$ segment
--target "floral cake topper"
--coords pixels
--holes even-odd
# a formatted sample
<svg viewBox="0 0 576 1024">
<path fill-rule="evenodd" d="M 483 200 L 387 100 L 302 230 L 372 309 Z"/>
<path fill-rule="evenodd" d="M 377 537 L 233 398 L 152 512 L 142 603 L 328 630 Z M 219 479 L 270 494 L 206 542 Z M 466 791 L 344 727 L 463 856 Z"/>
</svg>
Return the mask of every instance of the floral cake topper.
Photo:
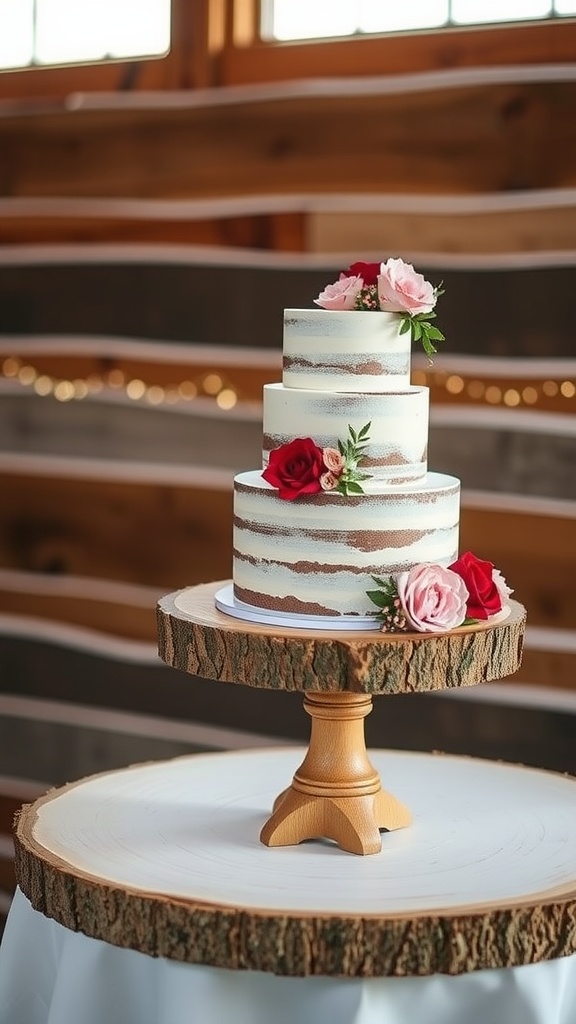
<svg viewBox="0 0 576 1024">
<path fill-rule="evenodd" d="M 443 632 L 465 625 L 473 624 L 501 611 L 509 596 L 513 593 L 499 571 L 491 562 L 480 559 L 471 552 L 466 552 L 447 568 L 436 563 L 421 563 L 408 570 L 383 579 L 372 577 L 379 589 L 366 594 L 380 610 L 378 614 L 383 632 Z"/>
<path fill-rule="evenodd" d="M 435 287 L 420 274 L 415 271 L 413 266 L 400 259 L 390 258 L 382 263 L 355 262 L 346 270 L 341 272 L 338 280 L 332 284 L 327 285 L 314 302 L 326 310 L 354 310 L 381 311 L 400 314 L 401 320 L 400 334 L 410 331 L 412 340 L 421 342 L 427 355 L 432 356 L 437 350 L 434 343 L 445 340 L 441 331 L 430 322 L 437 316 L 433 311 L 439 296 L 443 294 L 442 283 Z"/>
<path fill-rule="evenodd" d="M 369 438 L 368 434 L 371 424 L 367 423 L 357 432 L 349 425 L 349 437 L 344 441 L 337 441 L 338 447 L 320 447 L 310 438 L 297 438 L 271 451 L 268 464 L 262 475 L 267 482 L 278 489 L 280 499 L 292 501 L 302 495 L 314 494 L 323 491 L 335 491 L 345 496 L 363 493 L 362 482 L 371 475 L 360 472 L 359 467 Z"/>
</svg>

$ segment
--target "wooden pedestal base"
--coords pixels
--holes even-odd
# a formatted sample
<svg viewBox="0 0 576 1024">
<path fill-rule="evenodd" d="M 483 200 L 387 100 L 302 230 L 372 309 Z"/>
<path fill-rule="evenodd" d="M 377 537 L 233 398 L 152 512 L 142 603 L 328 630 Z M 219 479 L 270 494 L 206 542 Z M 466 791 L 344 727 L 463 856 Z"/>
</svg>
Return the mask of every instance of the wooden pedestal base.
<svg viewBox="0 0 576 1024">
<path fill-rule="evenodd" d="M 376 628 L 372 631 L 307 630 L 290 626 L 282 627 L 240 620 L 216 609 L 215 596 L 230 580 L 197 586 L 165 597 L 158 604 L 159 654 L 168 665 L 204 678 L 274 690 L 299 691 L 306 694 L 304 706 L 313 719 L 309 752 L 290 785 L 275 801 L 272 815 L 259 836 L 265 846 L 294 845 L 311 838 L 331 838 L 344 850 L 359 854 L 377 853 L 381 848 L 380 829 L 397 829 L 410 824 L 410 813 L 398 800 L 381 789 L 380 778 L 367 757 L 362 719 L 371 711 L 372 695 L 447 690 L 507 677 L 519 668 L 526 615 L 523 607 L 511 600 L 507 615 L 498 621 L 477 623 L 442 634 L 386 634 Z"/>
<path fill-rule="evenodd" d="M 305 697 L 304 708 L 312 717 L 310 745 L 304 761 L 295 774 L 291 786 L 276 797 L 272 815 L 263 828 L 259 839 L 267 846 L 294 845 L 311 838 L 327 838 L 335 841 L 343 850 L 362 855 L 377 853 L 381 848 L 380 829 L 391 830 L 410 825 L 411 813 L 393 796 L 382 789 L 379 776 L 368 758 L 364 736 L 364 719 L 372 709 L 372 699 L 370 695 L 341 692 L 322 693 L 314 691 Z"/>
</svg>

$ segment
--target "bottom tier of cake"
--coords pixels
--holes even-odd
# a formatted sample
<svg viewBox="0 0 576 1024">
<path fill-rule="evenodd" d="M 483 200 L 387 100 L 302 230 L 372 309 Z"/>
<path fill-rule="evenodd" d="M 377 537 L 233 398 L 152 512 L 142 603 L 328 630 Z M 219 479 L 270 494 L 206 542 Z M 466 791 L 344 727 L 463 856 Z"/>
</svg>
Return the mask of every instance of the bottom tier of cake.
<svg viewBox="0 0 576 1024">
<path fill-rule="evenodd" d="M 234 480 L 234 551 L 233 574 L 234 597 L 252 606 L 297 614 L 331 616 L 373 614 L 375 610 L 366 592 L 373 588 L 372 576 L 385 577 L 423 562 L 433 562 L 448 565 L 457 558 L 460 499 L 460 483 L 456 477 L 431 472 L 415 483 L 389 487 L 381 492 L 346 497 L 335 492 L 327 492 L 301 497 L 294 501 L 281 500 L 276 489 L 267 484 L 258 470 L 239 474 Z"/>
</svg>

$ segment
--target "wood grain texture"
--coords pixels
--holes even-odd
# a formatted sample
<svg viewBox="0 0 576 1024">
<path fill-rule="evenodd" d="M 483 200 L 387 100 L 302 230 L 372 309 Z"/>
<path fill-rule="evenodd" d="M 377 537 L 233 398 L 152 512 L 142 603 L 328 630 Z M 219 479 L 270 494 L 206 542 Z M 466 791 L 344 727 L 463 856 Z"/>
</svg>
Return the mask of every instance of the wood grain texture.
<svg viewBox="0 0 576 1024">
<path fill-rule="evenodd" d="M 567 206 L 524 210 L 484 211 L 478 214 L 447 211 L 440 214 L 400 212 L 370 212 L 310 213 L 306 221 L 305 249 L 311 252 L 406 252 L 413 247 L 415 238 L 421 252 L 454 253 L 498 253 L 573 250 L 576 233 L 576 208 Z M 0 225 L 0 238 L 6 228 Z"/>
<path fill-rule="evenodd" d="M 173 601 L 177 594 L 166 595 L 158 604 L 159 655 L 168 665 L 204 678 L 270 689 L 306 691 L 388 694 L 435 690 L 471 685 L 511 675 L 520 665 L 526 610 L 514 601 L 510 616 L 500 624 L 472 627 L 433 636 L 421 634 L 393 635 L 376 632 L 351 634 L 319 631 L 314 633 L 292 628 L 267 627 L 234 620 L 217 611 L 214 605 L 214 595 L 223 583 L 200 585 L 192 592 L 197 608 L 193 618 L 180 612 Z"/>
<path fill-rule="evenodd" d="M 136 246 L 130 247 L 87 246 L 0 248 L 0 331 L 10 335 L 95 335 L 229 346 L 241 351 L 243 346 L 281 353 L 283 308 L 309 308 L 314 298 L 338 273 L 343 261 L 300 256 L 295 260 L 279 254 L 229 249 L 223 251 Z M 415 238 L 403 257 L 417 261 L 419 271 L 435 283 L 444 282 L 441 326 L 452 354 L 518 358 L 574 358 L 572 310 L 564 298 L 574 290 L 575 253 L 521 258 L 466 258 L 445 254 L 427 261 L 418 250 Z M 222 301 L 222 281 L 226 281 L 226 302 Z M 372 258 L 380 259 L 383 251 L 379 248 Z"/>
<path fill-rule="evenodd" d="M 180 198 L 251 194 L 301 191 L 465 193 L 570 187 L 576 184 L 576 136 L 571 129 L 576 111 L 576 81 L 536 80 L 532 81 L 487 80 L 477 83 L 454 79 L 454 87 L 436 87 L 433 78 L 416 90 L 391 88 L 386 79 L 373 80 L 361 91 L 342 80 L 322 93 L 308 86 L 295 92 L 265 90 L 243 98 L 220 90 L 217 103 L 211 95 L 188 106 L 156 102 L 136 109 L 112 104 L 102 109 L 51 110 L 0 119 L 0 148 L 5 157 L 0 187 L 5 196 L 116 196 Z"/>
<path fill-rule="evenodd" d="M 314 77 L 330 77 L 380 75 L 383 69 L 390 75 L 426 70 L 499 67 L 513 65 L 536 65 L 572 62 L 575 50 L 576 26 L 573 20 L 557 18 L 531 23 L 515 23 L 467 27 L 461 26 L 451 29 L 359 36 L 344 39 L 314 40 L 276 45 L 262 45 L 261 41 L 253 37 L 248 45 L 235 45 L 232 38 L 218 57 L 218 82 L 224 85 L 239 83 L 273 82 Z"/>
<path fill-rule="evenodd" d="M 492 254 L 573 250 L 576 236 L 576 205 L 566 196 L 565 201 L 517 208 L 518 191 L 503 193 L 500 209 L 461 210 L 461 196 L 446 196 L 443 211 L 418 210 L 417 198 L 412 211 L 405 199 L 394 209 L 394 195 L 374 195 L 373 209 L 368 212 L 361 196 L 355 210 L 355 195 L 334 197 L 334 203 L 326 210 L 327 196 L 291 195 L 291 212 L 275 212 L 273 207 L 282 197 L 264 195 L 235 200 L 239 209 L 235 216 L 218 211 L 214 200 L 194 202 L 194 211 L 183 210 L 180 217 L 173 215 L 171 200 L 161 200 L 165 205 L 164 217 L 158 211 L 158 201 L 140 200 L 131 214 L 94 208 L 103 200 L 83 199 L 67 201 L 76 208 L 74 215 L 66 210 L 67 200 L 49 198 L 34 201 L 35 209 L 25 210 L 26 200 L 4 200 L 0 202 L 0 245 L 92 243 L 113 243 L 165 244 L 239 248 L 279 252 L 340 253 L 411 252 L 416 242 L 420 252 L 433 253 Z M 243 205 L 251 212 L 241 213 Z"/>
<path fill-rule="evenodd" d="M 232 471 L 229 486 L 213 489 L 209 483 L 181 487 L 176 469 L 169 479 L 151 479 L 144 468 L 136 479 L 129 480 L 130 464 L 120 462 L 116 473 L 110 475 L 104 462 L 93 480 L 64 468 L 57 473 L 0 473 L 0 562 L 2 566 L 36 572 L 92 576 L 99 579 L 119 580 L 166 588 L 176 585 L 182 577 L 199 582 L 213 578 L 217 572 L 228 572 L 232 559 Z M 83 471 L 90 473 L 91 460 L 86 460 Z M 183 467 L 180 476 L 188 469 Z"/>
<path fill-rule="evenodd" d="M 153 219 L 131 217 L 95 217 L 80 214 L 75 217 L 53 215 L 0 217 L 0 244 L 68 243 L 72 242 L 153 243 L 234 247 L 280 251 L 300 251 L 305 250 L 306 216 L 304 212 L 281 214 L 265 213 L 248 216 L 224 217 L 207 217 L 196 219 Z M 556 237 L 552 222 L 545 238 Z"/>
<path fill-rule="evenodd" d="M 376 854 L 381 850 L 381 830 L 393 830 L 408 826 L 412 820 L 411 812 L 394 796 L 382 787 L 380 779 L 368 757 L 364 735 L 364 718 L 372 711 L 372 697 L 361 694 L 315 692 L 305 696 L 304 708 L 312 719 L 309 749 L 304 760 L 294 775 L 290 787 L 279 794 L 274 802 L 272 815 L 260 833 L 260 840 L 267 846 L 291 846 L 308 839 L 325 838 L 333 840 L 343 850 L 360 855 Z"/>
<path fill-rule="evenodd" d="M 576 951 L 576 885 L 568 862 L 573 856 L 564 843 L 560 886 L 550 879 L 545 842 L 552 843 L 557 816 L 568 812 L 574 780 L 506 765 L 426 755 L 395 754 L 390 763 L 407 778 L 413 761 L 419 777 L 420 842 L 411 830 L 388 835 L 389 847 L 379 858 L 339 860 L 338 850 L 312 856 L 306 846 L 285 852 L 247 845 L 240 826 L 230 814 L 233 807 L 255 807 L 253 789 L 241 789 L 245 770 L 233 755 L 189 759 L 137 767 L 54 791 L 22 810 L 16 829 L 16 866 L 18 882 L 35 909 L 75 931 L 156 957 L 242 970 L 261 970 L 289 976 L 325 975 L 349 977 L 422 976 L 439 973 L 456 975 L 480 969 L 518 966 L 572 954 Z M 414 894 L 410 873 L 427 863 L 427 885 L 445 890 L 451 843 L 436 844 L 445 828 L 460 852 L 467 851 L 472 891 L 486 891 L 486 898 L 462 899 L 462 882 L 451 883 L 447 903 Z M 472 841 L 468 800 L 486 811 L 488 801 L 505 837 L 496 851 L 484 828 Z M 183 785 L 197 802 L 194 828 L 187 839 L 181 825 Z M 178 874 L 178 837 L 201 874 Z M 253 770 L 263 777 L 267 763 L 276 783 L 278 754 L 269 751 Z M 120 830 L 128 846 L 123 846 L 113 808 L 119 797 L 132 825 Z M 282 896 L 264 865 L 281 860 L 284 883 Z M 212 805 L 206 791 L 215 772 L 217 786 L 229 777 L 224 795 Z M 468 797 L 456 801 L 449 780 L 461 774 Z M 514 864 L 530 865 L 526 883 L 513 881 Z M 215 862 L 205 844 L 208 833 L 218 835 Z M 402 866 L 393 867 L 396 836 L 402 840 Z M 140 859 L 153 885 L 142 885 L 137 869 Z M 436 816 L 421 817 L 432 795 Z M 530 822 L 544 825 L 534 843 Z M 403 894 L 396 912 L 390 910 L 399 888 Z M 155 793 L 153 800 L 141 800 L 142 791 Z M 483 868 L 478 878 L 477 863 L 486 853 Z M 240 802 L 229 801 L 236 785 Z M 208 893 L 224 891 L 224 897 L 214 899 Z M 503 860 L 511 877 L 502 877 Z M 487 861 L 494 865 L 494 873 L 486 872 Z M 201 882 L 213 877 L 212 889 Z"/>
</svg>

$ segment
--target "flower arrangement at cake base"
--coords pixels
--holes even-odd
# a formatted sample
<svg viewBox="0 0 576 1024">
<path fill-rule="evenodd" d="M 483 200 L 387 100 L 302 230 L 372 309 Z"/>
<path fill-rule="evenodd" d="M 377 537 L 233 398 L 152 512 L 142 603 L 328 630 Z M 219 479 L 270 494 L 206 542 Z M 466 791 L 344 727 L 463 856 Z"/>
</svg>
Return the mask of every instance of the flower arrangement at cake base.
<svg viewBox="0 0 576 1024">
<path fill-rule="evenodd" d="M 385 579 L 373 578 L 379 589 L 366 592 L 368 597 L 380 610 L 381 632 L 394 633 L 418 632 L 427 633 L 439 633 L 477 624 L 500 615 L 507 610 L 508 597 L 513 593 L 500 572 L 491 562 L 480 559 L 471 552 L 465 552 L 449 567 L 431 563 L 424 563 Z"/>
<path fill-rule="evenodd" d="M 216 605 L 220 610 L 239 618 L 270 625 L 284 625 L 314 629 L 359 630 L 376 630 L 389 634 L 425 633 L 430 634 L 446 633 L 458 629 L 503 621 L 509 613 L 509 598 L 513 592 L 499 570 L 490 562 L 479 558 L 471 552 L 465 552 L 449 568 L 436 563 L 421 563 L 407 570 L 386 578 L 372 577 L 377 589 L 367 590 L 366 595 L 379 611 L 363 616 L 343 616 L 338 618 L 317 616 L 301 616 L 252 607 L 235 599 L 231 585 L 224 587 L 216 594 Z"/>
</svg>

